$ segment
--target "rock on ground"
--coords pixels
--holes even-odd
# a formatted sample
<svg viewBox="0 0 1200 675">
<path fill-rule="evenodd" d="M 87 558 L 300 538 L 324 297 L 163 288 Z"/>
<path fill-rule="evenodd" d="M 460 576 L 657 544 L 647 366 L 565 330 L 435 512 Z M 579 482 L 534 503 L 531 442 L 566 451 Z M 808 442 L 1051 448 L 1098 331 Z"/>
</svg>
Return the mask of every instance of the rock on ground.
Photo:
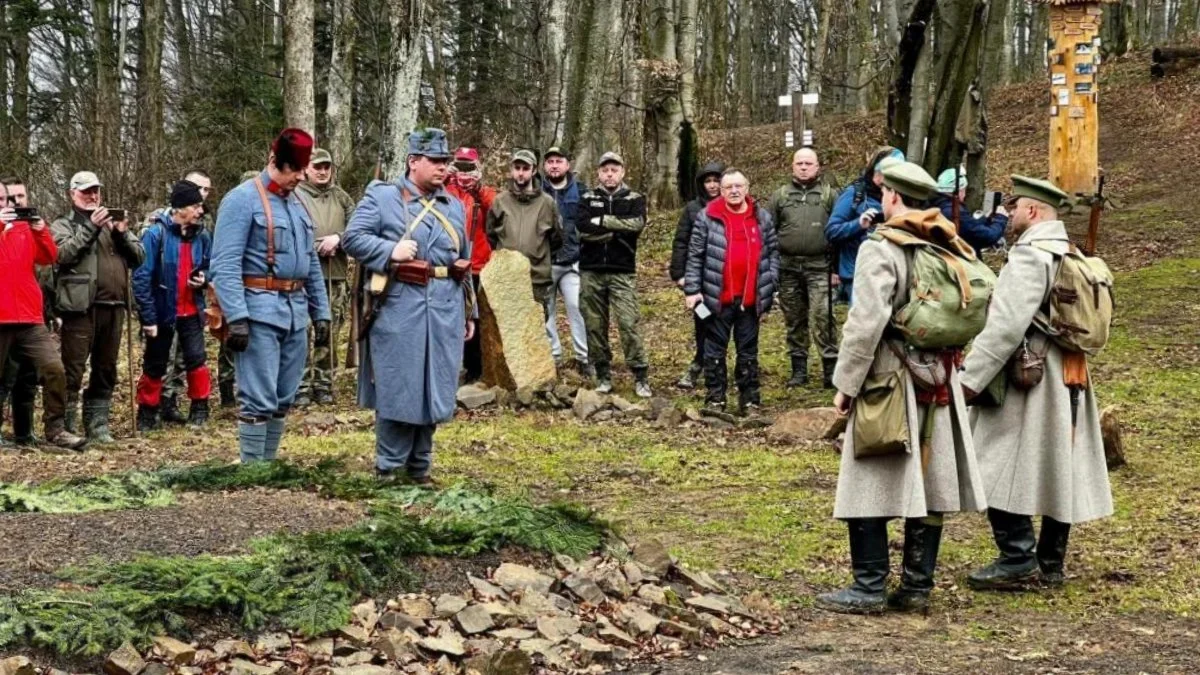
<svg viewBox="0 0 1200 675">
<path fill-rule="evenodd" d="M 491 389 L 486 389 L 473 384 L 463 386 L 458 389 L 456 397 L 458 405 L 467 410 L 475 410 L 495 402 L 497 397 L 495 391 Z"/>
<path fill-rule="evenodd" d="M 500 250 L 494 252 L 491 259 L 480 275 L 481 284 L 479 298 L 481 339 L 484 367 L 483 380 L 489 384 L 497 385 L 509 390 L 536 389 L 556 380 L 557 374 L 545 329 L 544 309 L 533 298 L 528 258 L 516 251 Z"/>
<path fill-rule="evenodd" d="M 1108 406 L 1100 413 L 1100 421 L 1104 451 L 1108 469 L 1114 469 L 1127 464 L 1124 449 L 1118 408 L 1114 406 Z"/>
<path fill-rule="evenodd" d="M 110 654 L 103 665 L 103 670 L 106 675 L 137 675 L 146 667 L 146 663 L 142 658 L 139 652 L 129 642 L 125 642 L 122 646 Z"/>
<path fill-rule="evenodd" d="M 838 414 L 833 407 L 823 407 L 793 410 L 784 413 L 767 429 L 766 434 L 769 440 L 779 443 L 799 443 L 833 439 L 845 429 L 846 419 Z"/>
</svg>

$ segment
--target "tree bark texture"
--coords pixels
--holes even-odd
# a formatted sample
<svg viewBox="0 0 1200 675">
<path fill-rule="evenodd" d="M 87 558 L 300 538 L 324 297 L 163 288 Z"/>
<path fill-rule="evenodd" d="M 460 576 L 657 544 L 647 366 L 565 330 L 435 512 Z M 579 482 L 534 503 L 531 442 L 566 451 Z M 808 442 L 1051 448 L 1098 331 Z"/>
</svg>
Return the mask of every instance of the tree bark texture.
<svg viewBox="0 0 1200 675">
<path fill-rule="evenodd" d="M 143 0 L 141 7 L 140 39 L 137 75 L 137 144 L 139 172 L 149 178 L 143 185 L 157 184 L 162 175 L 160 164 L 164 149 L 164 100 L 161 68 L 163 52 L 166 6 L 165 0 Z M 155 195 L 143 195 L 150 198 Z"/>
<path fill-rule="evenodd" d="M 356 74 L 356 49 L 358 24 L 353 0 L 332 0 L 332 50 L 328 78 L 326 104 L 326 124 L 328 136 L 325 144 L 331 153 L 339 171 L 348 173 L 354 169 L 353 137 L 354 121 L 353 102 Z"/>
<path fill-rule="evenodd" d="M 406 164 L 408 134 L 417 126 L 422 63 L 423 35 L 425 19 L 424 0 L 388 0 L 391 41 L 389 69 L 390 73 L 390 93 L 388 105 L 386 156 L 384 163 L 386 176 L 390 179 L 403 174 Z"/>
<path fill-rule="evenodd" d="M 297 127 L 316 134 L 314 82 L 314 0 L 287 0 L 284 21 L 284 76 L 283 83 L 285 124 L 290 127 Z"/>
</svg>

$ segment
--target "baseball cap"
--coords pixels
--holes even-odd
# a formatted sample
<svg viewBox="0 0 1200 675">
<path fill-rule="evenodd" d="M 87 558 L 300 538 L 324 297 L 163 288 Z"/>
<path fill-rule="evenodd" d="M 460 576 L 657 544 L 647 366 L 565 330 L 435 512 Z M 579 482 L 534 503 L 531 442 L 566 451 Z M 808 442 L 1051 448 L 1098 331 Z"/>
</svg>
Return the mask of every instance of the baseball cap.
<svg viewBox="0 0 1200 675">
<path fill-rule="evenodd" d="M 512 162 L 522 162 L 532 167 L 537 165 L 536 157 L 532 151 L 526 149 L 522 149 L 513 153 L 512 158 Z"/>
<path fill-rule="evenodd" d="M 624 166 L 624 162 L 622 158 L 618 153 L 611 151 L 604 153 L 597 163 L 597 167 L 602 166 L 608 163 L 615 163 Z"/>
<path fill-rule="evenodd" d="M 94 172 L 88 171 L 80 171 L 73 175 L 70 182 L 70 189 L 77 190 L 83 190 L 95 187 L 103 187 L 102 183 Z"/>
<path fill-rule="evenodd" d="M 570 160 L 571 158 L 570 154 L 563 148 L 559 146 L 552 146 L 543 153 L 543 160 L 553 156 L 558 156 Z"/>
<path fill-rule="evenodd" d="M 318 148 L 313 151 L 311 156 L 310 165 L 323 164 L 333 164 L 331 153 L 327 150 L 322 148 Z"/>
<path fill-rule="evenodd" d="M 454 155 L 454 161 L 479 163 L 480 155 L 477 149 L 463 146 L 455 150 Z"/>
</svg>

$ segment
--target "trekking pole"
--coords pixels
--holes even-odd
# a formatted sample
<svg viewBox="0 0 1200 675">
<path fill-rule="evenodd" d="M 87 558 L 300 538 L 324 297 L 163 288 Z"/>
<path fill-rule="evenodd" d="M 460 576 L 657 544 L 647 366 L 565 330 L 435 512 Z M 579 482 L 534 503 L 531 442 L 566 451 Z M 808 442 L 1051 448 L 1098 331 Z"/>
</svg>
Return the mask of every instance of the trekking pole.
<svg viewBox="0 0 1200 675">
<path fill-rule="evenodd" d="M 328 349 L 329 353 L 330 379 L 330 395 L 333 396 L 336 389 L 336 363 L 335 342 L 338 327 L 333 309 L 332 283 L 330 277 L 326 275 L 325 279 L 327 294 L 327 300 L 330 306 L 331 314 Z M 332 272 L 332 261 L 329 267 Z"/>
<path fill-rule="evenodd" d="M 130 393 L 131 422 L 132 436 L 137 437 L 137 414 L 136 387 L 134 375 L 134 359 L 133 352 L 134 346 L 132 325 L 134 320 L 132 279 L 131 272 L 127 272 L 127 308 L 130 314 L 126 319 L 128 376 Z"/>
</svg>

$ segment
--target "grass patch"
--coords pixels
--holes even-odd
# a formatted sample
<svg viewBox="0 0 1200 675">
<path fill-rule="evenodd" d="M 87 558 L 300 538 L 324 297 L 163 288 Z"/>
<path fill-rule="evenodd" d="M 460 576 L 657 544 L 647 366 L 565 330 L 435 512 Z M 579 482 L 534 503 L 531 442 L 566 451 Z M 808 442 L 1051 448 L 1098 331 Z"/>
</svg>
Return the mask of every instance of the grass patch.
<svg viewBox="0 0 1200 675">
<path fill-rule="evenodd" d="M 194 620 L 223 614 L 233 618 L 248 632 L 274 625 L 312 637 L 347 624 L 352 604 L 361 596 L 378 592 L 407 580 L 406 558 L 419 555 L 467 557 L 508 545 L 554 554 L 583 556 L 601 546 L 607 527 L 581 508 L 559 505 L 536 507 L 524 501 L 455 488 L 439 492 L 412 488 L 387 492 L 391 498 L 372 501 L 370 520 L 360 526 L 336 532 L 272 537 L 253 542 L 250 554 L 237 556 L 143 557 L 120 565 L 100 562 L 61 571 L 59 575 L 79 586 L 26 592 L 0 598 L 0 650 L 27 644 L 65 654 L 98 655 L 128 640 L 143 646 L 156 634 L 185 634 Z"/>
</svg>

